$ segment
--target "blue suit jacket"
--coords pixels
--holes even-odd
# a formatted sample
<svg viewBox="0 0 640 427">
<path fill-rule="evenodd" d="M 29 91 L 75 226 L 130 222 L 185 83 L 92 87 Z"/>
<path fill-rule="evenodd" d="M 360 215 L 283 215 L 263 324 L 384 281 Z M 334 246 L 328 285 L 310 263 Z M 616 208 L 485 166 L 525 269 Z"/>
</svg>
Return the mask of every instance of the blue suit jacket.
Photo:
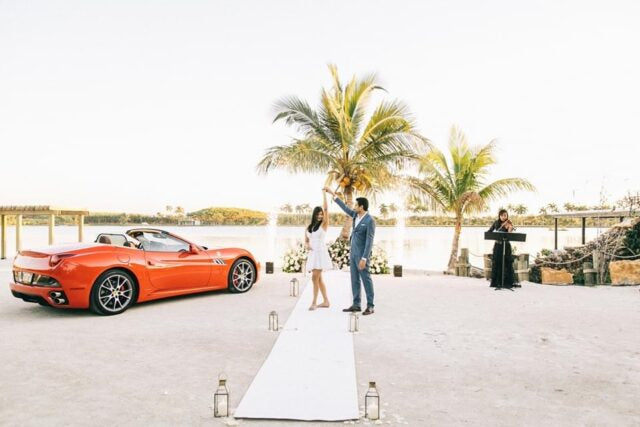
<svg viewBox="0 0 640 427">
<path fill-rule="evenodd" d="M 367 214 L 361 219 L 356 228 L 355 224 L 357 213 L 351 209 L 339 198 L 335 198 L 336 202 L 346 214 L 352 218 L 353 224 L 351 238 L 351 242 L 350 257 L 357 259 L 366 258 L 368 263 L 371 254 L 375 232 L 375 222 L 371 214 Z"/>
</svg>

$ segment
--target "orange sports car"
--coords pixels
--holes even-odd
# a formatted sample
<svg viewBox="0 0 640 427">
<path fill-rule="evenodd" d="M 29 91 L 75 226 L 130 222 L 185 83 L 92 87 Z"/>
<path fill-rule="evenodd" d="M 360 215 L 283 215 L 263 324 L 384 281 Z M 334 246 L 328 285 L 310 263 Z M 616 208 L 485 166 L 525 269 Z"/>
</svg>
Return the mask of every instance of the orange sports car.
<svg viewBox="0 0 640 427">
<path fill-rule="evenodd" d="M 62 308 L 89 308 L 96 313 L 103 315 L 120 314 L 135 303 L 179 295 L 222 289 L 235 293 L 247 292 L 258 279 L 259 265 L 250 252 L 239 248 L 208 249 L 165 231 L 151 228 L 131 229 L 124 234 L 99 234 L 95 243 L 54 246 L 39 250 L 24 250 L 19 252 L 13 263 L 13 281 L 10 286 L 13 295 L 26 301 Z"/>
</svg>

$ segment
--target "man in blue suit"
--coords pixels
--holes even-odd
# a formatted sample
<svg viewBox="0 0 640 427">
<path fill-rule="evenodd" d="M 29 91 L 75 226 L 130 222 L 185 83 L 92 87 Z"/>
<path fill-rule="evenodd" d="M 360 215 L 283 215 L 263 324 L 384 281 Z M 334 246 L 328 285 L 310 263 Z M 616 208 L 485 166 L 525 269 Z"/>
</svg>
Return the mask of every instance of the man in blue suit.
<svg viewBox="0 0 640 427">
<path fill-rule="evenodd" d="M 367 302 L 367 306 L 362 315 L 369 315 L 374 313 L 374 292 L 372 280 L 369 271 L 370 260 L 375 232 L 375 222 L 372 216 L 368 212 L 368 200 L 365 198 L 357 198 L 355 210 L 350 209 L 331 189 L 325 186 L 324 190 L 332 195 L 335 201 L 347 215 L 353 219 L 353 224 L 351 237 L 350 256 L 350 262 L 351 282 L 353 298 L 353 302 L 351 306 L 343 310 L 345 312 L 359 312 L 361 309 L 361 281 L 364 286 Z"/>
</svg>

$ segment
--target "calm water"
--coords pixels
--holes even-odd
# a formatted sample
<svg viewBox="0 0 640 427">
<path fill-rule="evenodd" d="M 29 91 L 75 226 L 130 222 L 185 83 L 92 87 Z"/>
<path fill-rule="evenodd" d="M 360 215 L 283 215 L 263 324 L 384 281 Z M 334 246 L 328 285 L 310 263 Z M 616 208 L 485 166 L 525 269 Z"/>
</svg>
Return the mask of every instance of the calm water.
<svg viewBox="0 0 640 427">
<path fill-rule="evenodd" d="M 210 247 L 241 247 L 250 250 L 261 262 L 274 261 L 276 266 L 281 265 L 284 252 L 303 239 L 303 228 L 299 227 L 234 226 L 185 227 L 160 227 L 196 243 Z M 410 227 L 403 230 L 393 227 L 378 227 L 376 231 L 375 243 L 387 251 L 391 264 L 401 264 L 407 269 L 441 270 L 446 267 L 453 237 L 453 227 Z M 469 227 L 463 228 L 459 246 L 469 248 L 472 254 L 471 263 L 482 268 L 482 259 L 477 256 L 491 251 L 492 243 L 483 239 L 485 228 Z M 519 253 L 529 253 L 534 255 L 544 248 L 553 249 L 553 230 L 546 228 L 520 228 L 516 231 L 527 233 L 527 242 L 514 244 Z M 23 248 L 34 248 L 46 246 L 48 237 L 47 226 L 25 226 L 23 230 Z M 581 240 L 581 228 L 571 228 L 559 231 L 559 247 L 580 245 Z M 92 242 L 100 232 L 122 232 L 135 227 L 125 226 L 85 226 L 85 242 Z M 55 231 L 55 244 L 77 242 L 77 226 L 56 226 Z M 10 226 L 7 235 L 7 246 L 9 257 L 15 253 L 15 228 Z M 587 228 L 587 241 L 594 238 L 607 229 Z M 327 241 L 332 241 L 339 235 L 340 227 L 330 227 Z"/>
</svg>

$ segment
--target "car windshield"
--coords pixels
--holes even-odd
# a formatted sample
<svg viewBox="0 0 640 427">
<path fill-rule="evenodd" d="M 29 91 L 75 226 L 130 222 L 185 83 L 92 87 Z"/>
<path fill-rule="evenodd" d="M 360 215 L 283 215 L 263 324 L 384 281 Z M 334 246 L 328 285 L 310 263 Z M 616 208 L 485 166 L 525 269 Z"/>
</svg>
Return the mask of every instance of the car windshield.
<svg viewBox="0 0 640 427">
<path fill-rule="evenodd" d="M 189 245 L 188 243 L 161 232 L 139 231 L 131 234 L 132 237 L 139 241 L 143 249 L 148 251 L 165 252 L 172 252 L 189 251 Z"/>
</svg>

